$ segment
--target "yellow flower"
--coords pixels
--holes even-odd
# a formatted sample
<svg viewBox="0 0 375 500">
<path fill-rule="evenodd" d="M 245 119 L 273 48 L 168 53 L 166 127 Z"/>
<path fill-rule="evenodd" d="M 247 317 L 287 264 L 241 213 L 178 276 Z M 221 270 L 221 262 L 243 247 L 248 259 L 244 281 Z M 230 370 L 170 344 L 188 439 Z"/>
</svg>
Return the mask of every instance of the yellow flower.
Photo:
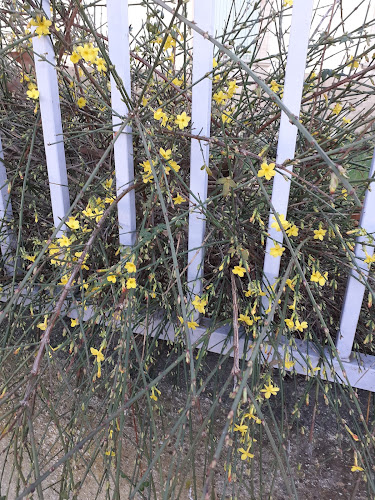
<svg viewBox="0 0 375 500">
<path fill-rule="evenodd" d="M 32 19 L 30 22 L 31 27 L 32 26 L 36 26 L 36 30 L 35 31 L 39 38 L 43 35 L 47 35 L 50 34 L 49 27 L 50 27 L 52 23 L 49 19 L 48 21 L 45 16 L 41 17 L 40 15 L 36 15 L 36 20 Z"/>
<path fill-rule="evenodd" d="M 57 254 L 61 254 L 60 253 L 60 248 L 53 245 L 50 245 L 49 248 L 49 254 L 51 257 Z M 56 264 L 58 265 L 60 263 L 59 260 L 56 260 L 52 258 L 51 261 L 52 264 Z M 58 256 L 60 255 L 56 255 Z"/>
<path fill-rule="evenodd" d="M 274 80 L 272 80 L 270 84 L 270 87 L 272 91 L 276 93 L 277 92 L 279 91 L 280 87 L 280 85 Z"/>
<path fill-rule="evenodd" d="M 61 281 L 60 280 L 59 284 L 65 286 L 68 282 L 70 278 L 71 275 L 69 274 L 64 274 L 66 275 L 62 276 Z M 73 280 L 73 285 L 75 282 L 75 280 Z"/>
<path fill-rule="evenodd" d="M 216 103 L 221 104 L 225 104 L 227 97 L 227 95 L 220 90 L 220 92 L 213 95 L 213 99 L 214 99 Z"/>
<path fill-rule="evenodd" d="M 364 469 L 362 467 L 358 466 L 358 461 L 357 454 L 358 453 L 354 452 L 354 464 L 351 468 L 351 471 L 354 472 L 358 471 L 359 472 L 364 471 Z"/>
<path fill-rule="evenodd" d="M 97 375 L 99 379 L 101 376 L 101 362 L 105 359 L 103 354 L 102 351 L 102 350 L 104 346 L 102 345 L 99 350 L 96 349 L 92 347 L 90 349 L 92 355 L 96 356 L 96 361 L 98 365 L 98 370 Z"/>
<path fill-rule="evenodd" d="M 289 353 L 286 353 L 284 364 L 285 368 L 287 369 L 291 369 L 295 364 L 295 362 L 290 360 Z"/>
<path fill-rule="evenodd" d="M 32 99 L 37 100 L 39 97 L 39 91 L 37 90 L 38 89 L 34 87 L 26 91 L 28 97 Z"/>
<path fill-rule="evenodd" d="M 195 296 L 195 298 L 193 302 L 192 300 L 192 304 L 198 312 L 204 314 L 205 312 L 205 307 L 207 304 L 207 300 L 202 300 L 199 296 Z"/>
<path fill-rule="evenodd" d="M 147 98 L 143 96 L 142 99 L 142 106 L 146 106 L 148 102 L 148 99 Z"/>
<path fill-rule="evenodd" d="M 227 94 L 228 98 L 232 98 L 235 92 L 238 87 L 235 80 L 233 80 L 229 82 L 228 86 L 228 90 Z"/>
<path fill-rule="evenodd" d="M 264 176 L 267 180 L 270 180 L 276 174 L 275 169 L 275 164 L 273 163 L 269 164 L 269 165 L 265 162 L 264 161 L 261 165 L 261 167 L 257 174 L 259 178 Z"/>
<path fill-rule="evenodd" d="M 69 217 L 69 219 L 66 223 L 66 224 L 70 229 L 75 230 L 79 228 L 79 221 L 74 217 Z"/>
<path fill-rule="evenodd" d="M 365 249 L 366 259 L 365 257 L 364 262 L 368 264 L 370 267 L 371 263 L 375 262 L 375 254 L 372 255 L 372 256 L 368 254 L 368 253 Z"/>
<path fill-rule="evenodd" d="M 226 110 L 221 116 L 223 124 L 224 123 L 228 123 L 228 124 L 232 121 L 232 117 L 230 115 L 232 112 L 232 110 Z"/>
<path fill-rule="evenodd" d="M 84 215 L 88 218 L 92 218 L 96 216 L 95 215 L 90 206 L 87 206 L 85 210 L 82 211 L 83 215 Z"/>
<path fill-rule="evenodd" d="M 284 320 L 288 328 L 290 329 L 294 328 L 294 323 L 292 319 L 290 318 L 288 318 Z"/>
<path fill-rule="evenodd" d="M 116 199 L 112 196 L 113 197 L 106 197 L 104 201 L 106 202 L 104 203 L 112 204 L 115 200 Z"/>
<path fill-rule="evenodd" d="M 129 289 L 133 288 L 135 289 L 137 285 L 136 280 L 135 278 L 128 278 L 127 282 L 126 283 L 126 288 Z"/>
<path fill-rule="evenodd" d="M 320 239 L 318 240 L 323 241 L 323 239 L 327 231 L 321 228 L 317 229 L 319 230 L 314 230 L 314 239 Z"/>
<path fill-rule="evenodd" d="M 111 274 L 107 276 L 107 281 L 114 283 L 116 283 L 116 276 L 112 274 Z"/>
<path fill-rule="evenodd" d="M 293 4 L 293 0 L 284 0 L 283 5 L 283 7 L 291 7 Z"/>
<path fill-rule="evenodd" d="M 32 262 L 34 262 L 36 257 L 36 255 L 30 256 L 32 255 L 24 255 L 23 258 Z"/>
<path fill-rule="evenodd" d="M 216 68 L 218 64 L 216 58 L 213 58 L 213 68 Z"/>
<path fill-rule="evenodd" d="M 353 58 L 353 56 L 350 56 L 349 60 L 347 64 L 349 66 L 353 68 L 358 68 L 359 66 L 359 61 Z"/>
<path fill-rule="evenodd" d="M 104 188 L 108 190 L 112 189 L 113 183 L 113 178 L 108 178 L 110 179 L 105 180 L 103 184 Z"/>
<path fill-rule="evenodd" d="M 241 453 L 241 460 L 247 460 L 249 458 L 253 458 L 254 456 L 253 454 L 249 452 L 251 445 L 246 450 L 243 448 L 239 448 L 238 451 L 239 452 Z"/>
<path fill-rule="evenodd" d="M 106 63 L 104 59 L 99 57 L 99 58 L 97 57 L 94 62 L 96 65 L 98 71 L 101 72 L 106 72 L 107 70 Z"/>
<path fill-rule="evenodd" d="M 150 173 L 152 170 L 151 171 L 151 167 L 152 169 L 151 164 L 149 160 L 148 160 L 141 163 L 140 164 L 143 168 L 146 173 Z"/>
<path fill-rule="evenodd" d="M 46 314 L 44 317 L 44 322 L 37 324 L 37 328 L 43 331 L 45 331 L 47 327 L 47 321 L 48 317 Z"/>
<path fill-rule="evenodd" d="M 77 104 L 79 108 L 83 108 L 85 106 L 87 102 L 85 98 L 81 97 L 77 100 Z"/>
<path fill-rule="evenodd" d="M 84 46 L 79 46 L 78 45 L 77 50 L 81 57 L 87 62 L 94 62 L 97 57 L 98 52 L 99 50 L 98 48 L 94 48 L 91 43 L 89 44 L 84 44 Z"/>
<path fill-rule="evenodd" d="M 261 421 L 255 414 L 255 410 L 254 406 L 251 406 L 249 413 L 245 414 L 243 417 L 244 420 L 246 418 L 255 420 L 258 425 L 259 423 L 260 425 Z"/>
<path fill-rule="evenodd" d="M 342 118 L 342 119 L 345 125 L 346 124 L 350 124 L 351 122 L 351 120 L 345 117 Z"/>
<path fill-rule="evenodd" d="M 240 314 L 238 321 L 246 323 L 248 326 L 252 326 L 253 325 L 253 321 L 248 315 Z"/>
<path fill-rule="evenodd" d="M 176 45 L 176 40 L 169 34 L 164 44 L 163 48 L 164 50 L 168 50 L 169 48 L 177 46 Z"/>
<path fill-rule="evenodd" d="M 153 179 L 153 175 L 151 173 L 147 173 L 142 176 L 143 182 L 147 184 L 149 182 L 151 183 Z"/>
<path fill-rule="evenodd" d="M 243 277 L 245 272 L 246 272 L 246 269 L 241 266 L 235 266 L 233 270 L 232 269 L 232 273 L 239 276 L 239 277 Z"/>
<path fill-rule="evenodd" d="M 78 53 L 74 51 L 70 57 L 71 62 L 74 64 L 78 63 L 81 58 L 81 57 Z"/>
<path fill-rule="evenodd" d="M 175 122 L 179 127 L 181 130 L 187 127 L 191 118 L 188 116 L 187 115 L 185 111 L 184 112 L 176 117 Z"/>
<path fill-rule="evenodd" d="M 338 115 L 341 111 L 342 109 L 342 105 L 338 103 L 336 103 L 336 104 L 332 110 L 332 114 Z"/>
<path fill-rule="evenodd" d="M 177 77 L 173 79 L 172 82 L 174 85 L 180 87 L 183 82 L 182 78 L 180 81 Z"/>
<path fill-rule="evenodd" d="M 28 75 L 26 73 L 22 72 L 21 71 L 21 75 L 20 82 L 23 83 L 25 81 L 30 81 L 30 79 Z"/>
<path fill-rule="evenodd" d="M 303 332 L 304 329 L 308 328 L 308 325 L 306 321 L 303 321 L 301 324 L 298 319 L 297 321 L 296 319 L 295 325 L 296 329 L 301 332 Z"/>
<path fill-rule="evenodd" d="M 171 158 L 172 154 L 172 153 L 171 149 L 165 150 L 162 148 L 160 148 L 159 151 L 160 154 L 164 159 L 169 160 Z"/>
<path fill-rule="evenodd" d="M 165 126 L 168 118 L 167 119 L 167 115 L 163 112 L 161 108 L 158 109 L 158 110 L 154 112 L 154 119 L 159 121 L 160 119 L 162 120 L 161 125 L 164 126 Z"/>
<path fill-rule="evenodd" d="M 282 256 L 282 255 L 285 250 L 285 248 L 280 246 L 279 244 L 275 244 L 275 246 L 270 249 L 270 255 L 274 257 Z"/>
<path fill-rule="evenodd" d="M 178 172 L 179 171 L 181 167 L 173 160 L 169 160 L 168 163 L 169 166 L 176 172 Z"/>
<path fill-rule="evenodd" d="M 128 262 L 125 264 L 125 268 L 128 273 L 135 273 L 136 271 L 136 267 L 134 263 L 132 262 Z"/>
<path fill-rule="evenodd" d="M 234 432 L 240 432 L 243 437 L 247 432 L 248 426 L 243 424 L 240 425 L 236 424 L 235 423 Z"/>
<path fill-rule="evenodd" d="M 353 465 L 351 468 L 351 471 L 354 472 L 358 471 L 359 472 L 363 471 L 365 470 L 361 467 L 357 465 Z"/>
<path fill-rule="evenodd" d="M 65 235 L 62 236 L 62 237 L 57 240 L 57 244 L 58 243 L 60 247 L 69 247 L 71 243 L 70 239 Z"/>
<path fill-rule="evenodd" d="M 102 211 L 96 207 L 94 210 L 95 210 L 95 218 L 96 222 L 99 222 L 102 217 L 103 213 L 103 211 Z"/>
<path fill-rule="evenodd" d="M 188 328 L 191 328 L 192 330 L 196 330 L 196 328 L 200 325 L 197 322 L 193 321 L 188 321 Z"/>
<path fill-rule="evenodd" d="M 289 237 L 294 236 L 298 236 L 299 229 L 296 225 L 292 225 L 286 232 Z"/>
<path fill-rule="evenodd" d="M 287 279 L 286 281 L 286 285 L 292 290 L 294 290 L 294 284 L 292 280 L 291 279 Z"/>
<path fill-rule="evenodd" d="M 161 392 L 155 387 L 152 387 L 151 389 L 151 393 L 150 398 L 154 400 L 155 401 L 159 400 L 158 399 L 158 398 L 155 393 L 156 391 L 159 396 L 160 396 Z"/>
<path fill-rule="evenodd" d="M 269 385 L 265 385 L 265 386 L 266 387 L 259 392 L 263 392 L 265 394 L 265 398 L 268 399 L 273 395 L 276 396 L 278 391 L 280 390 L 277 386 L 273 386 L 273 385 L 270 381 Z"/>
<path fill-rule="evenodd" d="M 310 280 L 313 282 L 317 282 L 319 285 L 324 286 L 328 277 L 328 272 L 325 272 L 323 276 L 319 271 L 314 271 L 311 276 Z"/>
<path fill-rule="evenodd" d="M 183 198 L 180 194 L 179 192 L 175 198 L 173 198 L 173 200 L 176 205 L 178 205 L 186 201 L 187 200 Z"/>
<path fill-rule="evenodd" d="M 71 318 L 71 327 L 75 327 L 79 322 L 78 319 L 75 319 Z"/>
<path fill-rule="evenodd" d="M 286 220 L 284 215 L 280 213 L 279 217 L 282 228 L 285 230 L 290 226 L 290 223 Z M 275 216 L 271 217 L 273 218 L 272 219 L 272 220 L 276 221 L 271 224 L 271 227 L 276 229 L 277 233 L 281 231 L 281 228 L 278 222 L 277 221 Z"/>
</svg>

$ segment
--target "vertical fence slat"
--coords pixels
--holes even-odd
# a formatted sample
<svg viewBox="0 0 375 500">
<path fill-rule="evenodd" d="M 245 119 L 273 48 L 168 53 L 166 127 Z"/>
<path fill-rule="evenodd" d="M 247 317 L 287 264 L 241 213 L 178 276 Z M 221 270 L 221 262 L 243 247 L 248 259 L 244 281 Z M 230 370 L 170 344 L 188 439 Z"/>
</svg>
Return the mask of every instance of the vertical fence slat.
<svg viewBox="0 0 375 500">
<path fill-rule="evenodd" d="M 33 44 L 35 67 L 38 89 L 45 149 L 54 224 L 56 227 L 60 223 L 70 206 L 65 154 L 64 148 L 58 85 L 57 73 L 55 67 L 55 55 L 51 39 L 49 35 L 40 37 L 36 36 L 33 37 Z M 42 4 L 46 18 L 50 18 L 50 5 L 48 0 L 43 0 Z M 60 237 L 64 229 L 63 226 L 58 235 Z"/>
<path fill-rule="evenodd" d="M 14 236 L 9 226 L 9 222 L 13 219 L 13 214 L 10 200 L 8 192 L 8 186 L 6 169 L 4 164 L 4 160 L 1 137 L 0 138 L 0 247 L 4 262 L 4 268 L 8 274 L 12 274 L 14 267 L 14 257 L 13 252 L 14 248 Z"/>
<path fill-rule="evenodd" d="M 300 112 L 303 87 L 305 77 L 306 61 L 313 7 L 313 0 L 295 0 L 293 6 L 292 21 L 285 77 L 283 102 L 294 115 L 298 116 Z M 279 165 L 289 159 L 294 159 L 297 136 L 297 128 L 289 120 L 286 114 L 282 111 L 281 116 L 276 161 Z M 268 231 L 270 237 L 267 238 L 264 266 L 264 286 L 272 285 L 279 275 L 280 263 L 280 257 L 274 257 L 270 255 L 270 250 L 274 245 L 274 241 L 282 243 L 284 234 L 271 227 L 273 214 L 271 210 L 269 218 Z M 290 188 L 290 174 L 285 178 L 281 173 L 275 173 L 271 200 L 276 212 L 286 217 L 288 205 Z M 268 306 L 268 297 L 264 296 L 264 305 Z M 288 165 L 288 170 L 292 173 L 292 166 Z"/>
<path fill-rule="evenodd" d="M 115 66 L 116 72 L 121 80 L 128 96 L 131 97 L 130 61 L 128 7 L 128 2 L 124 0 L 107 0 L 108 31 L 109 53 L 112 64 Z M 134 173 L 132 131 L 131 126 L 126 126 L 116 141 L 114 147 L 114 153 L 116 177 L 116 187 L 118 195 L 134 182 Z M 130 246 L 134 244 L 136 232 L 135 190 L 131 190 L 118 204 L 119 238 L 121 245 Z M 129 110 L 111 74 L 111 100 L 113 112 L 112 119 L 114 133 L 119 130 L 122 121 L 127 115 Z"/>
<path fill-rule="evenodd" d="M 342 360 L 348 360 L 350 357 L 365 291 L 365 287 L 363 280 L 359 281 L 360 276 L 357 269 L 353 269 L 350 274 L 345 295 L 340 322 L 340 327 L 337 339 L 337 350 Z M 375 233 L 375 188 L 374 183 L 370 183 L 370 188 L 366 192 L 359 227 L 364 229 L 370 235 Z M 374 251 L 374 247 L 365 243 L 369 243 L 367 237 L 363 236 L 358 236 L 355 249 L 355 261 L 364 279 L 368 276 L 369 272 L 368 265 L 364 261 L 367 256 L 373 256 Z M 375 149 L 369 175 L 370 180 L 375 175 Z"/>
<path fill-rule="evenodd" d="M 204 239 L 206 223 L 204 215 L 199 207 L 191 208 L 199 204 L 204 204 L 207 197 L 208 176 L 204 165 L 208 166 L 209 156 L 209 144 L 192 138 L 191 145 L 190 174 L 190 204 L 191 210 L 189 216 L 188 257 L 188 283 L 192 296 L 201 294 L 202 288 L 204 253 L 202 246 Z M 192 87 L 192 133 L 209 137 L 210 133 L 212 90 L 212 82 L 210 78 L 203 78 L 208 73 L 213 70 L 213 44 L 194 31 L 193 38 L 193 61 L 192 80 L 193 84 L 202 78 L 204 79 Z M 197 0 L 194 4 L 194 22 L 206 32 L 213 35 L 214 27 L 214 0 L 206 0 L 202 2 Z"/>
</svg>

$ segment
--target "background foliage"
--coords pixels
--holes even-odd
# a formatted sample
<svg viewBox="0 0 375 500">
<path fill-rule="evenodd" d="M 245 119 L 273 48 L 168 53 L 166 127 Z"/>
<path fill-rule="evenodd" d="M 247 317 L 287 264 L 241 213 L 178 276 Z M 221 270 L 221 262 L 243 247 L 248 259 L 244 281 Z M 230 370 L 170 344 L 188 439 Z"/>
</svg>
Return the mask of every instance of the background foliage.
<svg viewBox="0 0 375 500">
<path fill-rule="evenodd" d="M 190 344 L 188 332 L 196 328 L 196 317 L 189 312 L 189 325 L 181 324 L 183 296 L 189 292 L 186 284 L 191 98 L 191 28 L 175 16 L 170 16 L 153 1 L 141 2 L 146 12 L 140 29 L 131 31 L 132 96 L 127 96 L 132 112 L 138 238 L 133 249 L 119 249 L 114 176 L 112 117 L 109 76 L 112 70 L 101 5 L 53 1 L 50 27 L 45 24 L 39 6 L 30 2 L 4 1 L 1 8 L 1 122 L 4 157 L 14 215 L 13 227 L 19 266 L 13 277 L 2 272 L 1 396 L 2 458 L 1 495 L 22 498 L 35 491 L 35 498 L 82 498 L 88 486 L 98 498 L 235 498 L 241 495 L 258 498 L 299 497 L 295 479 L 301 464 L 288 448 L 291 438 L 308 431 L 309 450 L 313 449 L 320 405 L 325 403 L 330 409 L 345 466 L 371 498 L 374 493 L 373 396 L 365 404 L 354 389 L 320 379 L 319 370 L 308 370 L 302 392 L 293 393 L 301 378 L 293 372 L 294 361 L 287 349 L 283 359 L 265 357 L 260 347 L 265 335 L 275 348 L 282 334 L 294 348 L 296 339 L 313 340 L 321 349 L 334 343 L 357 233 L 359 205 L 342 183 L 349 181 L 362 203 L 373 147 L 373 76 L 375 54 L 372 18 L 359 19 L 356 30 L 345 32 L 345 21 L 356 13 L 356 6 L 343 12 L 341 2 L 317 6 L 314 16 L 322 19 L 310 42 L 300 122 L 305 128 L 299 133 L 287 220 L 283 225 L 287 235 L 274 311 L 262 312 L 262 272 L 272 181 L 259 173 L 275 161 L 280 114 L 278 97 L 282 96 L 292 2 L 234 2 L 223 34 L 218 32 L 213 73 L 213 101 L 208 172 L 208 204 L 201 209 L 207 220 L 205 247 L 204 292 L 195 306 L 210 322 L 202 344 Z M 58 240 L 51 238 L 53 225 L 31 42 L 30 22 L 52 34 L 56 56 L 71 202 L 77 201 L 67 219 L 70 231 Z M 239 322 L 246 346 L 254 345 L 250 363 L 240 359 L 240 373 L 232 369 L 230 354 L 208 355 L 209 333 L 221 326 L 232 336 L 234 298 L 238 303 Z M 370 273 L 355 345 L 356 352 L 373 353 L 373 277 Z M 277 38 L 277 54 L 263 54 L 264 39 L 270 32 Z M 235 59 L 239 56 L 267 84 L 266 92 Z M 313 147 L 311 136 L 338 167 L 336 175 Z M 342 62 L 332 69 L 328 55 L 333 46 Z M 173 343 L 161 340 L 172 323 L 177 337 Z M 188 16 L 188 2 L 171 3 L 182 16 Z M 306 426 L 300 413 L 306 405 L 313 409 Z M 46 331 L 50 341 L 41 349 Z M 146 324 L 150 335 L 139 335 Z M 37 359 L 38 375 L 31 370 Z M 65 307 L 76 310 L 67 317 Z"/>
</svg>

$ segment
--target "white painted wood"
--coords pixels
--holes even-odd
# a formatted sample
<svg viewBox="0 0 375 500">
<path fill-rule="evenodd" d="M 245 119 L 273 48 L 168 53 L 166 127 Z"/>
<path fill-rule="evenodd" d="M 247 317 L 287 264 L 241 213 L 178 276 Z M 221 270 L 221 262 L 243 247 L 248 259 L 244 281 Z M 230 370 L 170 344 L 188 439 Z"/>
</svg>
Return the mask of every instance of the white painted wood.
<svg viewBox="0 0 375 500">
<path fill-rule="evenodd" d="M 203 165 L 208 166 L 209 158 L 209 144 L 192 138 L 191 145 L 190 174 L 190 204 L 191 210 L 189 216 L 188 257 L 188 284 L 192 297 L 202 294 L 202 286 L 204 251 L 202 247 L 205 234 L 206 221 L 201 209 L 195 205 L 205 203 L 207 196 L 208 175 Z M 210 132 L 212 89 L 212 82 L 210 78 L 205 78 L 193 86 L 192 91 L 192 133 L 210 137 Z M 192 80 L 194 84 L 213 69 L 213 44 L 194 31 L 193 36 L 193 61 Z M 194 5 L 194 21 L 202 29 L 212 35 L 214 30 L 214 0 L 205 0 L 204 2 L 196 1 Z"/>
<path fill-rule="evenodd" d="M 47 36 L 33 36 L 33 46 L 36 75 L 38 89 L 45 149 L 51 199 L 54 224 L 56 228 L 69 209 L 70 205 L 62 127 L 57 74 L 55 67 L 55 57 L 51 37 Z M 43 0 L 42 5 L 46 18 L 50 18 L 50 5 L 49 0 Z M 57 234 L 57 238 L 61 236 L 65 228 L 65 224 Z"/>
<path fill-rule="evenodd" d="M 323 354 L 313 342 L 293 339 L 293 346 L 285 336 L 281 335 L 277 347 L 277 351 L 266 341 L 262 342 L 260 350 L 262 362 L 269 363 L 276 368 L 310 377 L 318 376 L 325 380 L 339 383 L 361 389 L 375 392 L 375 356 L 356 353 L 357 359 L 353 355 L 349 362 L 341 359 L 342 369 L 338 360 L 332 357 L 330 349 L 326 348 Z M 231 325 L 225 325 L 212 331 L 210 327 L 210 321 L 203 318 L 196 330 L 190 330 L 190 337 L 194 348 L 200 348 L 205 340 L 208 351 L 224 355 L 228 353 L 233 357 L 233 338 L 231 334 Z M 177 330 L 181 330 L 180 323 L 164 322 L 165 314 L 162 309 L 142 322 L 131 327 L 134 334 L 147 335 L 171 342 L 175 341 Z M 72 318 L 78 318 L 81 314 L 74 306 L 70 310 L 66 305 L 63 312 Z M 82 321 L 88 321 L 93 317 L 95 310 L 90 305 L 84 313 Z M 239 355 L 241 359 L 246 346 L 243 335 L 239 340 Z M 254 344 L 247 344 L 246 359 L 250 359 Z M 288 352 L 288 361 L 295 364 L 288 368 L 284 367 L 284 360 Z M 108 322 L 112 321 L 109 317 Z"/>
<path fill-rule="evenodd" d="M 372 258 L 375 248 L 367 243 L 374 245 L 374 238 L 370 236 L 370 243 L 367 237 L 358 236 L 355 249 L 355 261 L 362 275 L 362 279 L 356 267 L 351 271 L 347 286 L 343 305 L 340 323 L 340 327 L 337 339 L 337 349 L 342 359 L 349 359 L 351 353 L 365 291 L 365 286 L 364 281 L 367 277 L 369 273 L 368 264 L 364 262 L 366 254 Z M 373 181 L 366 192 L 359 227 L 365 229 L 369 235 L 373 235 L 375 231 L 375 187 Z M 375 149 L 369 175 L 370 179 L 374 177 L 375 173 Z"/>
<path fill-rule="evenodd" d="M 109 56 L 128 96 L 131 100 L 130 58 L 129 47 L 129 35 L 128 4 L 127 0 L 107 0 Z M 134 182 L 134 172 L 132 130 L 130 126 L 126 126 L 114 144 L 114 153 L 116 177 L 116 189 L 118 195 Z M 134 244 L 136 233 L 135 193 L 132 189 L 118 204 L 119 238 L 121 245 L 130 246 Z M 128 108 L 111 74 L 111 100 L 113 112 L 112 119 L 114 133 L 118 132 L 122 121 L 128 114 Z"/>
<path fill-rule="evenodd" d="M 313 0 L 294 0 L 293 6 L 292 21 L 285 77 L 283 102 L 294 115 L 298 116 L 300 112 L 302 94 L 305 75 L 306 61 L 313 7 Z M 281 116 L 276 162 L 280 164 L 289 159 L 294 159 L 297 135 L 297 127 L 290 122 L 286 114 L 282 111 Z M 268 230 L 269 236 L 266 243 L 266 252 L 264 264 L 264 286 L 272 285 L 279 275 L 280 263 L 280 257 L 274 257 L 269 254 L 270 250 L 274 245 L 274 241 L 283 244 L 283 233 L 271 228 L 273 212 L 270 211 Z M 287 216 L 290 187 L 290 174 L 286 177 L 277 172 L 274 179 L 271 201 L 277 213 Z M 263 304 L 268 308 L 268 297 L 265 295 Z M 288 166 L 289 171 L 292 172 L 292 166 Z"/>
<path fill-rule="evenodd" d="M 0 135 L 0 247 L 4 262 L 4 268 L 8 274 L 12 274 L 14 269 L 14 236 L 9 226 L 10 221 L 12 221 L 13 217 L 11 202 L 9 197 L 7 175 L 4 160 L 1 137 Z"/>
</svg>

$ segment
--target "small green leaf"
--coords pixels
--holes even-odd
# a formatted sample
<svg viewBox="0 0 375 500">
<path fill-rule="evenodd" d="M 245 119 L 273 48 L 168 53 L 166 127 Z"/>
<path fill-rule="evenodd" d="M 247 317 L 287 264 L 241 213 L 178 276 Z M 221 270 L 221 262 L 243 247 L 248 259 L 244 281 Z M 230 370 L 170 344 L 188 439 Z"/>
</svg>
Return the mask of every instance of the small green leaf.
<svg viewBox="0 0 375 500">
<path fill-rule="evenodd" d="M 223 185 L 223 196 L 227 196 L 230 192 L 230 189 L 233 188 L 237 187 L 237 185 L 234 180 L 229 177 L 224 177 L 217 180 L 217 183 Z"/>
</svg>

